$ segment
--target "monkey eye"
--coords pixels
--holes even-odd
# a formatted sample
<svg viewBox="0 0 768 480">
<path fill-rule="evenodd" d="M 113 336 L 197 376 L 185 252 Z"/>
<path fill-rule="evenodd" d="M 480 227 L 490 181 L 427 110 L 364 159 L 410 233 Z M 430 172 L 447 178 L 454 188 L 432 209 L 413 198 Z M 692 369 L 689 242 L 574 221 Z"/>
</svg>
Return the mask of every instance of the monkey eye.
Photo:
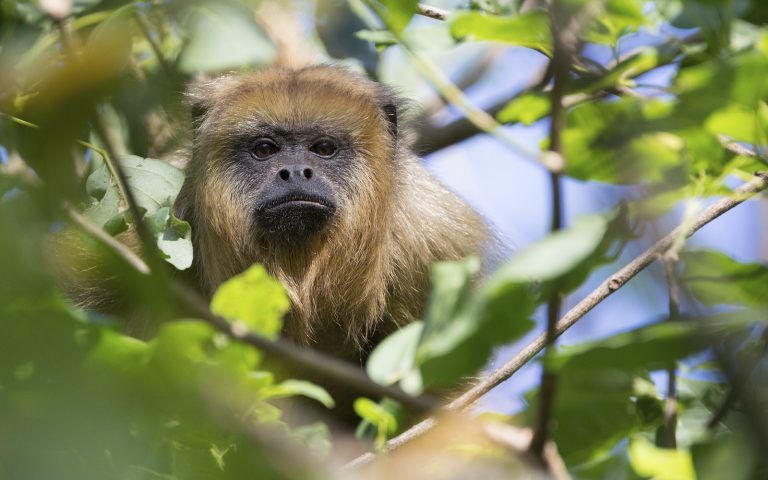
<svg viewBox="0 0 768 480">
<path fill-rule="evenodd" d="M 319 156 L 328 158 L 334 155 L 337 151 L 337 147 L 332 141 L 325 139 L 316 142 L 310 147 L 310 151 L 314 153 Z"/>
<path fill-rule="evenodd" d="M 265 159 L 275 154 L 279 149 L 275 143 L 270 140 L 262 139 L 257 141 L 252 150 L 252 154 L 258 159 Z"/>
</svg>

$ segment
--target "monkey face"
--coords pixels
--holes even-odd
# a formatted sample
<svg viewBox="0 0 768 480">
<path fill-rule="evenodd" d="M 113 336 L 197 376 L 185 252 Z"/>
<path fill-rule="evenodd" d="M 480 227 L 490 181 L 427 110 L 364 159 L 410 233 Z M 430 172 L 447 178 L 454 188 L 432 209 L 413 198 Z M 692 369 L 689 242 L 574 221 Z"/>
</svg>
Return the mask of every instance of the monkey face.
<svg viewBox="0 0 768 480">
<path fill-rule="evenodd" d="M 231 256 L 243 257 L 243 262 L 254 262 L 254 252 L 294 253 L 296 242 L 305 242 L 314 249 L 329 242 L 357 245 L 364 237 L 359 230 L 375 229 L 388 214 L 391 202 L 381 200 L 390 198 L 396 166 L 397 118 L 393 95 L 380 85 L 340 69 L 331 67 L 311 67 L 299 70 L 268 69 L 240 77 L 225 77 L 201 85 L 192 92 L 192 109 L 196 119 L 194 151 L 187 172 L 187 179 L 181 196 L 189 199 L 178 202 L 180 215 L 194 218 L 193 229 L 199 237 L 211 238 L 211 244 L 233 245 Z"/>
<path fill-rule="evenodd" d="M 344 141 L 325 133 L 321 127 L 304 128 L 300 131 L 291 130 L 275 125 L 261 125 L 251 138 L 237 154 L 238 176 L 248 179 L 254 228 L 261 234 L 289 241 L 305 239 L 326 227 L 334 216 L 338 203 L 335 192 L 342 176 L 351 163 L 353 155 Z"/>
</svg>

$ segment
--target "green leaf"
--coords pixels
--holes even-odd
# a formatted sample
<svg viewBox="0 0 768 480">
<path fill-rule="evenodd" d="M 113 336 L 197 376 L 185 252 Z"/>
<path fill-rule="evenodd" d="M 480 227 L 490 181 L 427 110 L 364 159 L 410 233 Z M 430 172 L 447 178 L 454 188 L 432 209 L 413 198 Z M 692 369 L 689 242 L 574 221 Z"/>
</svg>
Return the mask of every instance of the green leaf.
<svg viewBox="0 0 768 480">
<path fill-rule="evenodd" d="M 125 171 L 129 187 L 134 195 L 138 206 L 145 209 L 148 216 L 163 207 L 171 207 L 182 186 L 184 179 L 184 172 L 164 161 L 129 155 L 119 159 Z"/>
<path fill-rule="evenodd" d="M 658 448 L 646 439 L 638 436 L 632 439 L 629 448 L 630 461 L 635 472 L 644 477 L 651 477 L 657 480 L 692 480 L 696 479 L 690 452 L 682 450 L 675 450 Z"/>
<path fill-rule="evenodd" d="M 568 114 L 566 128 L 563 133 L 564 152 L 567 160 L 566 174 L 575 178 L 614 183 L 630 183 L 642 180 L 646 182 L 669 180 L 668 171 L 685 166 L 683 161 L 686 143 L 680 136 L 668 131 L 655 131 L 656 124 L 669 113 L 667 107 L 656 102 L 640 102 L 635 99 L 624 99 L 611 103 L 591 103 L 579 105 Z"/>
<path fill-rule="evenodd" d="M 574 368 L 560 371 L 553 415 L 555 426 L 552 437 L 558 446 L 558 451 L 568 465 L 576 464 L 597 458 L 607 453 L 622 439 L 635 429 L 639 422 L 636 406 L 633 401 L 635 377 L 632 373 L 608 368 L 604 368 L 597 371 L 590 371 Z M 538 391 L 534 390 L 525 395 L 529 405 L 525 413 L 528 424 L 532 423 L 537 411 Z"/>
<path fill-rule="evenodd" d="M 768 303 L 768 291 L 766 287 L 768 283 L 768 269 L 765 265 L 753 263 L 741 263 L 720 252 L 704 250 L 690 250 L 682 252 L 680 258 L 684 265 L 682 279 L 698 299 L 706 305 L 717 305 L 722 304 L 741 305 L 753 307 L 765 307 Z"/>
<path fill-rule="evenodd" d="M 708 117 L 705 123 L 706 129 L 714 134 L 723 134 L 735 141 L 746 142 L 754 144 L 761 141 L 765 134 L 760 132 L 762 126 L 768 126 L 768 115 L 756 108 L 750 109 L 734 104 L 730 104 L 724 108 L 717 110 Z M 763 114 L 758 118 L 759 113 Z"/>
<path fill-rule="evenodd" d="M 692 325 L 680 323 L 663 322 L 630 332 L 622 333 L 599 341 L 561 348 L 550 356 L 546 364 L 558 375 L 558 392 L 555 403 L 556 429 L 552 432 L 561 454 L 568 464 L 594 459 L 611 448 L 620 440 L 639 428 L 649 429 L 662 418 L 658 413 L 660 407 L 653 394 L 639 382 L 637 375 L 653 369 L 665 368 L 678 359 L 683 358 L 704 347 Z M 532 405 L 526 412 L 528 418 L 532 418 L 537 397 L 530 395 Z"/>
<path fill-rule="evenodd" d="M 548 357 L 547 364 L 554 372 L 564 369 L 596 372 L 607 368 L 634 371 L 640 369 L 654 370 L 665 368 L 676 360 L 686 357 L 705 347 L 706 343 L 696 336 L 697 331 L 691 324 L 678 322 L 663 322 L 628 332 L 619 334 L 605 339 L 562 348 Z"/>
<path fill-rule="evenodd" d="M 755 458 L 755 450 L 740 432 L 729 432 L 704 442 L 694 445 L 690 448 L 697 480 L 717 480 L 725 478 L 732 480 L 748 480 L 754 478 Z"/>
<path fill-rule="evenodd" d="M 620 37 L 625 34 L 636 30 L 645 23 L 645 18 L 642 12 L 642 2 L 635 0 L 609 0 L 605 2 L 605 7 L 604 11 L 597 15 L 584 33 L 584 38 L 590 42 L 611 45 L 616 45 Z"/>
<path fill-rule="evenodd" d="M 424 333 L 416 354 L 416 362 L 421 372 L 424 386 L 451 384 L 475 372 L 485 364 L 494 346 L 511 341 L 527 332 L 533 325 L 530 319 L 534 306 L 534 297 L 526 285 L 516 284 L 490 283 L 473 293 L 471 288 L 472 280 L 480 267 L 477 258 L 469 258 L 461 262 L 442 262 L 434 265 L 431 276 L 432 291 L 426 308 Z"/>
<path fill-rule="evenodd" d="M 222 284 L 215 293 L 211 302 L 211 309 L 215 314 L 220 315 L 232 321 L 239 321 L 244 323 L 254 332 L 268 338 L 276 338 L 282 328 L 282 318 L 290 307 L 290 302 L 284 289 L 278 281 L 269 276 L 264 267 L 256 263 L 243 273 L 231 278 Z"/>
<path fill-rule="evenodd" d="M 357 398 L 354 402 L 354 410 L 361 418 L 377 427 L 378 431 L 388 435 L 394 435 L 397 431 L 397 421 L 396 416 L 385 407 L 367 398 Z"/>
<path fill-rule="evenodd" d="M 549 114 L 550 110 L 550 100 L 549 96 L 543 93 L 532 93 L 520 97 L 510 102 L 498 113 L 497 117 L 500 122 L 509 123 L 513 123 L 520 122 L 526 125 L 530 125 Z"/>
<path fill-rule="evenodd" d="M 333 399 L 325 389 L 317 385 L 307 381 L 292 379 L 288 379 L 276 385 L 270 386 L 266 388 L 262 391 L 265 398 L 283 398 L 300 395 L 317 401 L 329 409 L 334 407 L 335 403 Z"/>
<path fill-rule="evenodd" d="M 244 8 L 238 8 L 233 3 L 211 2 L 202 2 L 191 9 L 187 28 L 189 43 L 180 56 L 179 70 L 186 73 L 222 71 L 249 66 L 267 65 L 274 57 L 276 49 L 256 23 L 252 12 Z"/>
<path fill-rule="evenodd" d="M 301 444 L 307 447 L 317 458 L 326 458 L 330 455 L 333 445 L 331 441 L 331 433 L 328 425 L 322 422 L 315 422 L 315 423 L 294 428 L 292 432 L 292 437 Z"/>
<path fill-rule="evenodd" d="M 423 390 L 420 372 L 415 367 L 414 363 L 416 351 L 424 330 L 424 324 L 421 320 L 410 324 L 400 329 L 383 340 L 371 353 L 366 363 L 366 372 L 372 380 L 385 385 L 390 385 L 400 382 L 400 386 L 407 392 L 417 396 Z"/>
<path fill-rule="evenodd" d="M 111 178 L 106 166 L 103 166 L 89 176 L 86 183 L 90 194 L 99 200 L 84 210 L 84 215 L 96 225 L 103 227 L 112 219 L 118 216 L 123 217 L 119 214 L 120 194 L 116 184 Z M 103 172 L 106 172 L 106 179 L 103 178 Z M 103 190 L 100 189 L 104 186 Z"/>
<path fill-rule="evenodd" d="M 155 236 L 158 247 L 166 256 L 166 260 L 179 270 L 184 270 L 188 268 L 192 265 L 193 255 L 193 246 L 191 236 L 191 227 L 188 222 L 180 220 L 171 213 L 170 207 L 162 207 L 146 218 L 147 225 Z"/>
<path fill-rule="evenodd" d="M 468 37 L 473 40 L 481 41 L 486 40 L 531 48 L 541 51 L 550 57 L 552 53 L 552 41 L 548 17 L 543 11 L 532 11 L 516 16 L 498 16 L 488 15 L 477 12 L 462 12 L 450 17 L 451 34 L 458 39 Z"/>
<path fill-rule="evenodd" d="M 402 37 L 409 46 L 423 52 L 439 52 L 444 51 L 454 46 L 455 42 L 449 33 L 447 28 L 443 23 L 435 25 L 430 25 L 418 28 L 411 28 L 402 33 Z M 381 50 L 389 46 L 397 44 L 397 38 L 388 30 L 362 30 L 355 33 L 355 36 L 363 40 L 368 41 L 373 43 L 377 50 Z"/>
<path fill-rule="evenodd" d="M 524 249 L 514 256 L 493 275 L 492 279 L 499 278 L 506 282 L 542 282 L 558 279 L 575 270 L 584 260 L 589 258 L 603 242 L 611 222 L 615 217 L 615 212 L 610 215 L 590 215 L 579 218 L 569 228 L 554 233 Z"/>
<path fill-rule="evenodd" d="M 375 4 L 378 12 L 386 22 L 388 26 L 398 33 L 403 31 L 406 27 L 415 13 L 418 0 L 375 0 Z"/>
</svg>

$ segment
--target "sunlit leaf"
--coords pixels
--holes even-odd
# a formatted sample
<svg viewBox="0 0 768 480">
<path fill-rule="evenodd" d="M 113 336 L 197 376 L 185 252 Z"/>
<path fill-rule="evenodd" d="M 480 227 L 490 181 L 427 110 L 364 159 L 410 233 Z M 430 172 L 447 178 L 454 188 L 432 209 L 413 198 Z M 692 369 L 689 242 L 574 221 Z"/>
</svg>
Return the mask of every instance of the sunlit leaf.
<svg viewBox="0 0 768 480">
<path fill-rule="evenodd" d="M 389 26 L 397 32 L 403 31 L 410 21 L 416 10 L 417 0 L 375 0 L 378 12 L 386 19 Z"/>
<path fill-rule="evenodd" d="M 768 291 L 766 287 L 768 283 L 768 269 L 765 265 L 754 263 L 740 263 L 721 252 L 701 250 L 683 251 L 681 257 L 684 267 L 682 279 L 700 301 L 708 305 L 728 304 L 761 307 L 768 305 Z"/>
<path fill-rule="evenodd" d="M 189 42 L 181 56 L 179 67 L 182 71 L 189 73 L 204 71 L 214 72 L 249 66 L 263 65 L 269 63 L 276 53 L 275 47 L 256 23 L 253 14 L 246 9 L 235 7 L 233 3 L 213 2 L 197 3 L 190 13 L 188 28 Z"/>
<path fill-rule="evenodd" d="M 645 477 L 651 477 L 658 480 L 693 480 L 697 478 L 694 470 L 690 452 L 680 450 L 664 449 L 655 446 L 643 437 L 634 437 L 630 443 L 629 450 L 631 465 L 638 474 Z"/>
<path fill-rule="evenodd" d="M 548 95 L 535 93 L 522 96 L 510 102 L 498 113 L 497 117 L 501 122 L 510 123 L 520 122 L 526 125 L 530 125 L 550 113 L 550 99 Z"/>
<path fill-rule="evenodd" d="M 477 12 L 463 12 L 451 17 L 450 22 L 452 35 L 458 39 L 469 38 L 475 40 L 482 40 L 491 41 L 526 47 L 542 51 L 547 55 L 551 55 L 552 43 L 548 17 L 545 13 L 538 11 L 533 11 L 521 15 L 507 17 L 488 15 Z"/>
<path fill-rule="evenodd" d="M 263 390 L 263 395 L 267 398 L 282 398 L 300 395 L 315 400 L 323 405 L 327 408 L 333 408 L 335 403 L 333 399 L 325 389 L 308 381 L 289 379 L 277 384 L 269 387 Z"/>
<path fill-rule="evenodd" d="M 243 273 L 224 282 L 215 293 L 211 302 L 211 310 L 215 313 L 231 320 L 243 322 L 254 332 L 269 338 L 276 338 L 282 327 L 282 317 L 289 310 L 290 302 L 281 284 L 270 276 L 262 265 L 255 264 Z"/>
<path fill-rule="evenodd" d="M 424 330 L 424 322 L 417 321 L 397 331 L 389 336 L 376 347 L 369 357 L 366 363 L 366 371 L 371 379 L 380 383 L 388 385 L 400 382 L 400 386 L 406 391 L 413 394 L 421 394 L 422 386 L 421 376 L 414 363 L 416 351 Z"/>
</svg>

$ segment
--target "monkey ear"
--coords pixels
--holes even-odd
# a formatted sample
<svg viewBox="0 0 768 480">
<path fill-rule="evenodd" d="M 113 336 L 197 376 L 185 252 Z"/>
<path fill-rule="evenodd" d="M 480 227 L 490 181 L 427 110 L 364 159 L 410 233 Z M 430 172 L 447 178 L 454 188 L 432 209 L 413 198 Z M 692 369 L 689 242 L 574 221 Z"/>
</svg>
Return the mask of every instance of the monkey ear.
<svg viewBox="0 0 768 480">
<path fill-rule="evenodd" d="M 233 76 L 227 74 L 211 79 L 198 80 L 189 87 L 186 93 L 186 99 L 191 108 L 192 118 L 195 123 L 199 122 L 211 107 L 216 103 L 223 93 Z"/>
<path fill-rule="evenodd" d="M 388 103 L 384 105 L 383 104 L 382 109 L 388 121 L 388 130 L 392 136 L 397 136 L 398 131 L 397 120 L 397 106 L 393 103 Z"/>
</svg>

